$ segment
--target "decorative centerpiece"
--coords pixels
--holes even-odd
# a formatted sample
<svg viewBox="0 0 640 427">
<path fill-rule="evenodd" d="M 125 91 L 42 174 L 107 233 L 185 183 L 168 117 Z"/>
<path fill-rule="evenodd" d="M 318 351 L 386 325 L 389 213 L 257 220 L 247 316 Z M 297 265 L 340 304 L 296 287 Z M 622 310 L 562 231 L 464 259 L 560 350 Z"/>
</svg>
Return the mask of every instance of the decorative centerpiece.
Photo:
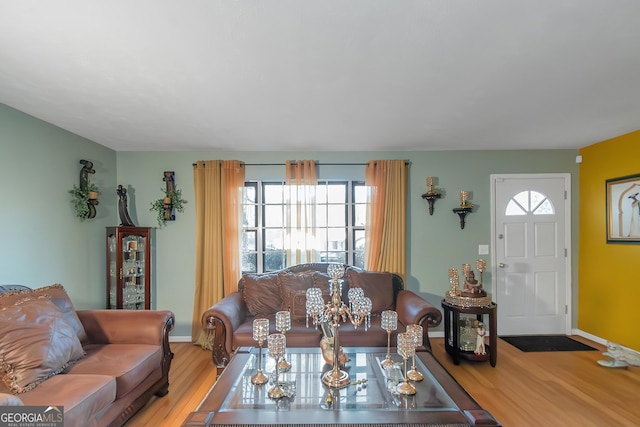
<svg viewBox="0 0 640 427">
<path fill-rule="evenodd" d="M 483 307 L 491 304 L 491 297 L 483 288 L 482 275 L 486 268 L 486 261 L 479 258 L 476 262 L 476 267 L 479 273 L 480 280 L 475 279 L 475 274 L 469 263 L 462 264 L 462 269 L 464 278 L 463 289 L 459 291 L 459 278 L 457 269 L 453 268 L 449 268 L 449 280 L 451 288 L 445 295 L 445 299 L 448 303 L 464 307 Z"/>
<path fill-rule="evenodd" d="M 349 307 L 341 299 L 342 278 L 344 274 L 344 265 L 331 263 L 326 270 L 331 278 L 330 287 L 331 300 L 325 304 L 319 288 L 309 288 L 306 292 L 306 314 L 307 328 L 310 317 L 315 327 L 326 322 L 331 329 L 333 337 L 333 368 L 322 375 L 322 380 L 325 385 L 334 388 L 341 388 L 350 384 L 350 379 L 348 373 L 340 369 L 340 356 L 339 329 L 340 323 L 348 320 L 356 328 L 364 323 L 365 331 L 369 329 L 372 304 L 370 298 L 364 296 L 362 288 L 351 288 L 348 293 Z"/>
</svg>

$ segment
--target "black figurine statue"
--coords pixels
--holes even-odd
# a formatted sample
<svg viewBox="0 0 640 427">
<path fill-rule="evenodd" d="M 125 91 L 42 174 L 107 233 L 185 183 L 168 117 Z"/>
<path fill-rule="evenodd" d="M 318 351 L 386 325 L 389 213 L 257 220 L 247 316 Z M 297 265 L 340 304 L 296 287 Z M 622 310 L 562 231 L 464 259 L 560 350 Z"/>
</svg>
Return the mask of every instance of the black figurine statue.
<svg viewBox="0 0 640 427">
<path fill-rule="evenodd" d="M 135 226 L 129 215 L 127 205 L 127 191 L 122 185 L 118 185 L 117 192 L 119 199 L 118 206 L 119 214 L 121 222 L 120 226 Z"/>
</svg>

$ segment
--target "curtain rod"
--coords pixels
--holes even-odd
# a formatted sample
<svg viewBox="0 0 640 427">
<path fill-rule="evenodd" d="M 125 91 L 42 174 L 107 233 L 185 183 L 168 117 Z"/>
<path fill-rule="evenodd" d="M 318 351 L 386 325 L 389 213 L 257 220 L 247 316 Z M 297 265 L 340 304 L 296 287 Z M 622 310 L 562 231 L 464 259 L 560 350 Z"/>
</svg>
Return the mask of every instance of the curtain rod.
<svg viewBox="0 0 640 427">
<path fill-rule="evenodd" d="M 366 165 L 369 163 L 332 163 L 316 162 L 315 161 L 316 165 L 335 166 L 355 166 Z M 285 166 L 287 163 L 243 163 L 244 166 Z M 410 164 L 411 161 L 405 160 L 405 165 Z M 193 166 L 196 166 L 197 163 L 193 163 Z"/>
</svg>

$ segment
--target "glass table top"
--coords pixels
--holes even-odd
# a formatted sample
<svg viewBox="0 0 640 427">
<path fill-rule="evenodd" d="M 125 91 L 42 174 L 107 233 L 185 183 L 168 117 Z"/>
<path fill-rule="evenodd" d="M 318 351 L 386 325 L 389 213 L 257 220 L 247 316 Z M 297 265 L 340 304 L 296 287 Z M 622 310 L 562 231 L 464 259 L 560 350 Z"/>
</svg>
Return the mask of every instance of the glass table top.
<svg viewBox="0 0 640 427">
<path fill-rule="evenodd" d="M 335 411 L 388 411 L 459 411 L 458 407 L 432 375 L 419 358 L 416 358 L 416 368 L 424 375 L 424 381 L 410 383 L 415 386 L 417 391 L 415 395 L 407 396 L 397 393 L 395 386 L 402 381 L 403 363 L 399 355 L 391 353 L 394 364 L 389 368 L 383 368 L 380 363 L 386 358 L 386 353 L 368 352 L 344 349 L 350 360 L 342 369 L 348 373 L 352 384 L 340 389 L 326 387 L 321 380 L 322 373 L 331 369 L 331 365 L 326 364 L 318 348 L 287 349 L 286 359 L 291 365 L 291 370 L 279 374 L 279 382 L 286 395 L 282 399 L 275 400 L 268 397 L 268 391 L 274 386 L 275 372 L 275 361 L 267 355 L 266 349 L 262 350 L 263 373 L 269 377 L 269 382 L 262 385 L 252 385 L 251 378 L 257 371 L 258 355 L 257 348 L 252 350 L 242 370 L 242 374 L 236 378 L 217 412 L 230 412 L 251 410 L 255 412 L 310 411 L 316 414 L 318 410 Z M 413 361 L 409 359 L 409 370 Z M 331 399 L 326 399 L 331 392 Z"/>
</svg>

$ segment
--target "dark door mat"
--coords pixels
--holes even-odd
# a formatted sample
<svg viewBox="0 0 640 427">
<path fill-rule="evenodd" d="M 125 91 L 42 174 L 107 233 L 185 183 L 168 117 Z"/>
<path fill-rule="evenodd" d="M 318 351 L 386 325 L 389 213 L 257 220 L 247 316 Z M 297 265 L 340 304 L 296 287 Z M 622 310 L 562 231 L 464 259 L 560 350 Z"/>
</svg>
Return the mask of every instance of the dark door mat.
<svg viewBox="0 0 640 427">
<path fill-rule="evenodd" d="M 500 338 L 524 352 L 540 352 L 563 351 L 596 351 L 597 349 L 577 341 L 567 336 L 561 335 L 528 335 L 526 336 L 502 336 Z"/>
</svg>

